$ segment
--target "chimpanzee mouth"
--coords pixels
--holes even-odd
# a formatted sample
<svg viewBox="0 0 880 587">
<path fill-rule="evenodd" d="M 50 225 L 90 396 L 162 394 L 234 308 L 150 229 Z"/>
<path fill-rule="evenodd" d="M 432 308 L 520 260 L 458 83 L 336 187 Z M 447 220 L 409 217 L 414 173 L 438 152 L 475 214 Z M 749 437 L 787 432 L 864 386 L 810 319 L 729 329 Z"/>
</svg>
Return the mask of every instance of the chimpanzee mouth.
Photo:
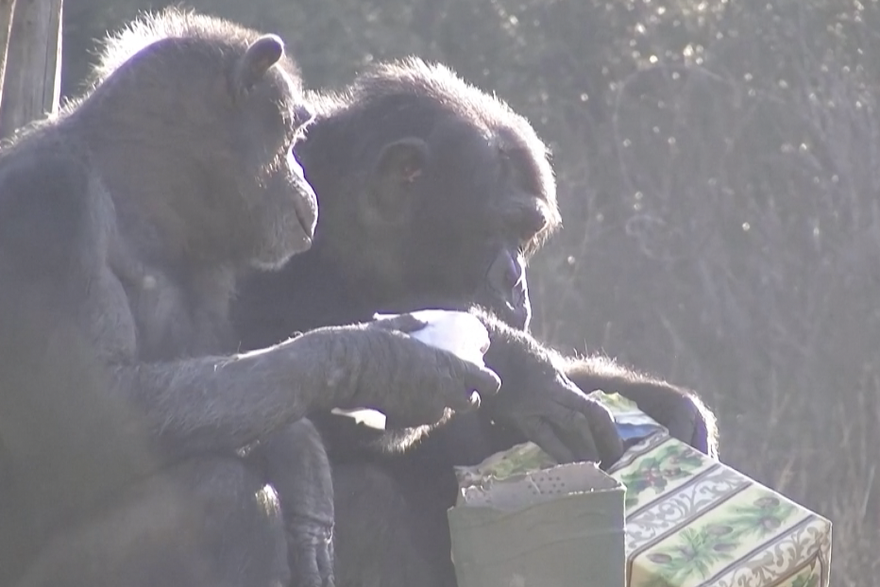
<svg viewBox="0 0 880 587">
<path fill-rule="evenodd" d="M 318 212 L 316 195 L 310 186 L 303 186 L 299 191 L 295 199 L 294 206 L 295 212 L 299 221 L 305 240 L 311 242 L 314 236 Z"/>
</svg>

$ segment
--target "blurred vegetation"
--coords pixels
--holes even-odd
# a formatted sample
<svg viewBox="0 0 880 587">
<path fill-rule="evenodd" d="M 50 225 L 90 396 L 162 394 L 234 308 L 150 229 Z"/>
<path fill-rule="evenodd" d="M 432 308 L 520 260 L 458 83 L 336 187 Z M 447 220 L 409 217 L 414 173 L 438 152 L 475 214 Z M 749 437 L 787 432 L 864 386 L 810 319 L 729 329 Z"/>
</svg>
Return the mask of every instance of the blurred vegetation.
<svg viewBox="0 0 880 587">
<path fill-rule="evenodd" d="M 876 433 L 880 369 L 880 117 L 877 82 L 880 68 L 880 8 L 877 1 L 805 0 L 390 0 L 188 0 L 187 5 L 284 36 L 311 87 L 339 87 L 367 62 L 413 53 L 448 63 L 472 83 L 500 95 L 528 117 L 553 148 L 565 228 L 535 260 L 532 270 L 538 334 L 565 350 L 600 350 L 699 390 L 720 415 L 723 460 L 834 520 L 834 586 L 880 586 L 880 507 L 875 472 L 880 460 L 880 432 Z M 167 4 L 134 0 L 79 0 L 65 5 L 64 94 L 76 94 L 95 38 L 141 11 Z"/>
</svg>

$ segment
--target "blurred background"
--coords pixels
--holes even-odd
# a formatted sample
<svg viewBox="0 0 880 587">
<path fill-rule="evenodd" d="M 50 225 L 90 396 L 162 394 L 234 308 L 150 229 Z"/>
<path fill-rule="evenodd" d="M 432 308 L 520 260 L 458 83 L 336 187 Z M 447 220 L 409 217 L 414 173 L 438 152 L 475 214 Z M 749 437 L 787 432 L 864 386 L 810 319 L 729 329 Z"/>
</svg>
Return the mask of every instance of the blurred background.
<svg viewBox="0 0 880 587">
<path fill-rule="evenodd" d="M 563 351 L 603 351 L 626 363 L 698 390 L 720 416 L 722 460 L 834 521 L 833 586 L 880 586 L 880 496 L 875 475 L 880 459 L 880 432 L 876 432 L 880 386 L 880 169 L 880 7 L 877 0 L 411 0 L 187 0 L 184 5 L 283 36 L 312 88 L 338 88 L 369 62 L 412 54 L 447 63 L 471 83 L 498 95 L 528 117 L 553 150 L 565 226 L 530 266 L 538 335 Z M 99 36 L 143 11 L 169 4 L 139 0 L 75 0 L 64 5 L 63 95 L 77 95 Z"/>
</svg>

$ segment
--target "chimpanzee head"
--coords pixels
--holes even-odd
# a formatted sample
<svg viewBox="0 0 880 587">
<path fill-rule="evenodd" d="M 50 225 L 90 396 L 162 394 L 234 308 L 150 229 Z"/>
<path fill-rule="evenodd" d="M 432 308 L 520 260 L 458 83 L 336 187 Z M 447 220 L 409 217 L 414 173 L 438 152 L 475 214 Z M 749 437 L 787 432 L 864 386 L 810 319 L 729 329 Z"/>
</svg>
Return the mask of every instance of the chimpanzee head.
<svg viewBox="0 0 880 587">
<path fill-rule="evenodd" d="M 321 220 L 317 228 L 316 243 L 331 261 L 343 265 L 359 293 L 383 303 L 390 298 L 413 299 L 423 306 L 426 299 L 472 300 L 488 308 L 516 327 L 527 327 L 531 313 L 525 270 L 530 257 L 560 224 L 553 177 L 546 148 L 527 120 L 496 98 L 468 85 L 448 68 L 410 59 L 379 66 L 359 77 L 345 93 L 316 100 L 317 117 L 296 149 L 321 202 Z"/>
<path fill-rule="evenodd" d="M 316 198 L 292 151 L 312 113 L 305 105 L 298 69 L 285 54 L 281 38 L 247 29 L 228 21 L 173 9 L 143 18 L 107 40 L 94 73 L 93 89 L 71 114 L 68 127 L 84 137 L 104 184 L 119 202 L 128 202 L 164 233 L 158 237 L 170 253 L 212 262 L 275 267 L 311 245 L 317 214 Z"/>
</svg>

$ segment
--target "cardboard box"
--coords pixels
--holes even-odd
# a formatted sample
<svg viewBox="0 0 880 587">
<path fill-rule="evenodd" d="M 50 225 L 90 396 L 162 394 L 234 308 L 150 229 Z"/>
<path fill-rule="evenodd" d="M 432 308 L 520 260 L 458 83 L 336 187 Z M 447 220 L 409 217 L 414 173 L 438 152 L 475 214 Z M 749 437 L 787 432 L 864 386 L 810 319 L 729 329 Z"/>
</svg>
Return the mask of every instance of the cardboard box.
<svg viewBox="0 0 880 587">
<path fill-rule="evenodd" d="M 537 446 L 528 443 L 492 457 L 477 467 L 457 469 L 461 491 L 458 502 L 448 513 L 452 542 L 452 555 L 459 587 L 623 587 L 625 579 L 624 508 L 624 487 L 590 462 L 555 466 Z"/>
<path fill-rule="evenodd" d="M 711 459 L 669 436 L 667 431 L 635 409 L 635 405 L 619 396 L 598 393 L 596 397 L 611 409 L 623 436 L 647 437 L 627 451 L 622 459 L 608 472 L 626 486 L 626 515 L 627 587 L 828 587 L 830 579 L 831 522 L 725 465 Z"/>
</svg>

